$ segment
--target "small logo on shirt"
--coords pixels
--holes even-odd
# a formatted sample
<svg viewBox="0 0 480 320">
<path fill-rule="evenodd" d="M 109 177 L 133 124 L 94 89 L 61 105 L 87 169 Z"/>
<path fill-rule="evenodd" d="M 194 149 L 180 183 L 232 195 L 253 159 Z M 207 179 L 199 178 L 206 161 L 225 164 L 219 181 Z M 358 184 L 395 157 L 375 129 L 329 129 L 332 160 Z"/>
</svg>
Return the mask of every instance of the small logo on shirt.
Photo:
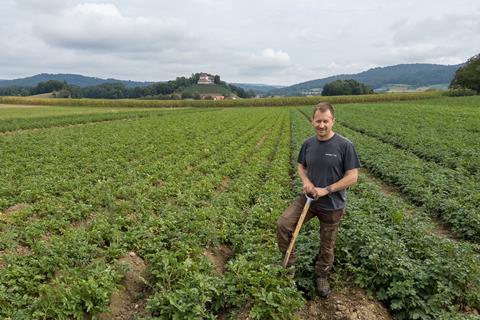
<svg viewBox="0 0 480 320">
<path fill-rule="evenodd" d="M 324 154 L 327 156 L 334 157 L 338 157 L 337 156 L 336 154 L 326 153 Z"/>
</svg>

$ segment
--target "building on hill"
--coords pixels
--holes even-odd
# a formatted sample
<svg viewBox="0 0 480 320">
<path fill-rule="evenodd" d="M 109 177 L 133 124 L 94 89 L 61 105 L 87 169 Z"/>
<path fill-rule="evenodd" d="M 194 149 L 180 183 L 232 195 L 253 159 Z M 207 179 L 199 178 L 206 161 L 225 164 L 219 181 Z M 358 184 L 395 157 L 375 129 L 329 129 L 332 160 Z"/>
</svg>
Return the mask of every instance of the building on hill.
<svg viewBox="0 0 480 320">
<path fill-rule="evenodd" d="M 211 75 L 206 73 L 200 73 L 200 76 L 198 81 L 197 84 L 214 84 L 214 76 Z"/>
</svg>

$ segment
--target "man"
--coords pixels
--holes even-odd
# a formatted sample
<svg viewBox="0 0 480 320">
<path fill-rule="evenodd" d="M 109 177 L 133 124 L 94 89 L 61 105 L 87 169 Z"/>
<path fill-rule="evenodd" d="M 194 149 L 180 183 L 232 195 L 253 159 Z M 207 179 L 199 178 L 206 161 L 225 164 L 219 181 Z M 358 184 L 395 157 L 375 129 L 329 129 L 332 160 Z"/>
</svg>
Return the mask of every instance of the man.
<svg viewBox="0 0 480 320">
<path fill-rule="evenodd" d="M 303 192 L 316 199 L 312 203 L 304 221 L 308 221 L 316 215 L 320 221 L 320 251 L 315 265 L 316 283 L 319 294 L 323 297 L 327 297 L 331 292 L 328 280 L 328 275 L 333 265 L 335 244 L 338 227 L 346 205 L 346 189 L 357 182 L 358 170 L 360 163 L 353 144 L 347 139 L 336 133 L 332 129 L 335 122 L 334 107 L 328 103 L 319 103 L 315 108 L 312 116 L 311 123 L 316 132 L 316 136 L 311 137 L 304 142 L 298 155 L 298 173 L 303 183 Z M 277 241 L 280 251 L 285 255 L 294 230 L 306 200 L 305 195 L 299 195 L 295 200 L 284 212 L 277 221 Z M 295 252 L 291 253 L 287 266 L 293 266 L 295 262 Z"/>
</svg>

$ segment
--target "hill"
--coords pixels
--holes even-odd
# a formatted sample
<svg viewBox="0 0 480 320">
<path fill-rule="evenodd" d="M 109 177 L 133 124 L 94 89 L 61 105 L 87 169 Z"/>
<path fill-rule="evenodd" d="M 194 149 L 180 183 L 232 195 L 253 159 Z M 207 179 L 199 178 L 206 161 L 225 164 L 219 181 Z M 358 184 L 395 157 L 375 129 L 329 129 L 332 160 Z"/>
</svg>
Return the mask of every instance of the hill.
<svg viewBox="0 0 480 320">
<path fill-rule="evenodd" d="M 32 76 L 23 78 L 8 80 L 0 80 L 0 87 L 9 87 L 13 86 L 22 87 L 33 87 L 37 85 L 41 82 L 45 82 L 51 80 L 66 81 L 68 84 L 75 85 L 82 87 L 86 87 L 93 86 L 101 84 L 110 83 L 120 83 L 124 84 L 127 88 L 140 87 L 144 87 L 149 85 L 154 82 L 141 82 L 126 80 L 110 79 L 104 79 L 95 77 L 91 77 L 75 74 L 51 74 L 43 73 Z"/>
<path fill-rule="evenodd" d="M 223 86 L 214 84 L 196 84 L 188 87 L 183 90 L 182 93 L 188 93 L 193 95 L 198 94 L 205 94 L 209 93 L 214 94 L 228 95 L 232 92 L 229 89 Z"/>
<path fill-rule="evenodd" d="M 241 83 L 232 83 L 232 84 L 245 90 L 251 90 L 255 91 L 255 93 L 259 94 L 263 94 L 273 90 L 284 88 L 286 86 L 276 85 L 259 84 Z"/>
<path fill-rule="evenodd" d="M 323 86 L 328 83 L 337 80 L 341 80 L 352 79 L 368 85 L 378 91 L 386 91 L 393 85 L 400 86 L 408 86 L 409 89 L 413 89 L 423 87 L 437 86 L 446 87 L 453 78 L 455 71 L 463 64 L 455 65 L 419 64 L 401 64 L 392 66 L 374 68 L 357 74 L 343 74 L 320 79 L 313 80 L 274 90 L 270 91 L 269 94 L 276 95 L 290 95 L 319 94 Z"/>
</svg>

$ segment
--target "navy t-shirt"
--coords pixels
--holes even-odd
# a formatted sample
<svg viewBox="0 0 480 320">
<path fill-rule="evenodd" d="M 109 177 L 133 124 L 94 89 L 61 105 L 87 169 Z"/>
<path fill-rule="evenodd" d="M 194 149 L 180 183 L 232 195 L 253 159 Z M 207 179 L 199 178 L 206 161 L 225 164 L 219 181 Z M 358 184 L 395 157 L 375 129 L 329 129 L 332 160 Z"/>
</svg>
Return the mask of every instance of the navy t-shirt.
<svg viewBox="0 0 480 320">
<path fill-rule="evenodd" d="M 333 137 L 325 141 L 321 141 L 315 136 L 308 139 L 304 142 L 299 153 L 298 162 L 306 168 L 308 177 L 315 187 L 326 187 L 336 182 L 342 178 L 347 170 L 361 167 L 356 151 L 352 142 L 339 134 L 335 133 Z M 346 190 L 341 190 L 320 198 L 311 204 L 326 210 L 335 210 L 345 208 L 346 204 Z"/>
</svg>

